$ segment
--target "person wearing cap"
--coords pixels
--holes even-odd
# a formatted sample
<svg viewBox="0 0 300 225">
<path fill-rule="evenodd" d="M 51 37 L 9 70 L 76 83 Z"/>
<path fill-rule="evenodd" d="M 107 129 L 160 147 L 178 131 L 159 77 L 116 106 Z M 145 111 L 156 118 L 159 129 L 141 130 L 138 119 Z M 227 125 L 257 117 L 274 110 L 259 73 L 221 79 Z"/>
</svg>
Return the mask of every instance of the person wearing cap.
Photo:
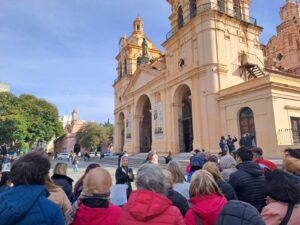
<svg viewBox="0 0 300 225">
<path fill-rule="evenodd" d="M 190 182 L 192 177 L 193 173 L 200 169 L 202 169 L 203 165 L 204 165 L 205 161 L 204 157 L 200 155 L 195 155 L 190 158 L 190 164 L 191 168 L 189 173 L 187 177 L 187 182 Z"/>
<path fill-rule="evenodd" d="M 117 206 L 113 206 L 109 201 L 110 197 L 110 189 L 112 185 L 112 181 L 111 176 L 108 171 L 102 168 L 98 167 L 93 169 L 89 171 L 84 180 L 83 187 L 83 191 L 81 195 L 77 201 L 73 205 L 71 209 L 68 212 L 67 210 L 65 222 L 68 225 L 87 225 L 85 224 L 94 225 L 116 225 L 119 219 L 121 212 L 121 208 Z"/>
<path fill-rule="evenodd" d="M 131 181 L 132 183 L 134 180 L 134 175 L 132 169 L 128 167 L 128 157 L 127 155 L 123 155 L 121 158 L 121 166 L 117 168 L 116 172 L 115 173 L 116 184 L 124 184 L 128 185 L 127 192 L 127 199 L 128 199 L 132 191 Z"/>
</svg>

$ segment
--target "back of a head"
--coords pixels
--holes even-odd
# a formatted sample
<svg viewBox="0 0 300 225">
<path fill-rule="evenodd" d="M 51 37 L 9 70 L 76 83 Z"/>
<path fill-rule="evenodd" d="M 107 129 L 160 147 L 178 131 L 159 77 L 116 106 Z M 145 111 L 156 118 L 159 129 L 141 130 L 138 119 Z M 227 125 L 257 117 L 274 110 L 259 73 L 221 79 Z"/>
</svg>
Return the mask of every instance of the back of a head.
<svg viewBox="0 0 300 225">
<path fill-rule="evenodd" d="M 45 180 L 48 175 L 51 166 L 50 162 L 47 157 L 43 154 L 39 152 L 31 152 L 21 157 L 13 163 L 10 176 L 11 177 L 11 181 L 15 186 L 20 185 L 43 185 L 45 184 Z"/>
<path fill-rule="evenodd" d="M 300 183 L 294 176 L 287 173 L 281 170 L 276 170 L 272 172 L 268 171 L 265 175 L 266 185 L 266 194 L 277 201 L 283 202 L 285 203 L 300 204 Z"/>
<path fill-rule="evenodd" d="M 262 148 L 258 147 L 255 147 L 251 149 L 254 154 L 258 157 L 259 156 L 263 156 L 263 152 Z"/>
<path fill-rule="evenodd" d="M 214 162 L 206 162 L 203 167 L 203 169 L 207 171 L 212 174 L 216 182 L 221 181 L 219 180 L 223 180 L 219 169 L 217 164 Z"/>
<path fill-rule="evenodd" d="M 284 150 L 285 154 L 289 156 L 300 160 L 300 149 L 293 149 L 289 148 Z"/>
<path fill-rule="evenodd" d="M 196 171 L 194 170 L 202 169 L 203 166 L 205 162 L 204 156 L 194 155 L 196 156 L 192 156 L 190 159 L 191 172 L 192 171 Z"/>
<path fill-rule="evenodd" d="M 100 166 L 100 165 L 96 163 L 93 163 L 89 164 L 85 171 L 85 175 L 91 170 L 95 168 L 101 167 Z"/>
<path fill-rule="evenodd" d="M 224 207 L 220 213 L 216 222 L 215 225 L 232 225 L 236 224 L 251 225 L 265 225 L 265 224 L 256 208 L 248 203 L 236 200 L 230 200 Z"/>
<path fill-rule="evenodd" d="M 173 179 L 172 175 L 170 171 L 166 169 L 163 169 L 163 173 L 165 176 L 165 182 L 167 190 L 171 190 L 173 187 Z"/>
<path fill-rule="evenodd" d="M 232 168 L 234 168 L 237 164 L 237 163 L 234 158 L 230 155 L 226 155 L 222 157 L 221 156 L 220 162 L 219 162 L 221 170 Z"/>
<path fill-rule="evenodd" d="M 112 180 L 111 176 L 108 171 L 102 168 L 98 167 L 93 169 L 89 171 L 89 173 L 85 176 L 83 184 L 83 191 L 84 195 L 92 196 L 93 195 L 109 195 L 111 186 L 112 186 Z"/>
<path fill-rule="evenodd" d="M 239 158 L 243 161 L 241 162 L 252 161 L 253 157 L 253 152 L 249 149 L 246 147 L 241 147 L 237 150 L 236 154 L 237 152 L 237 158 Z"/>
<path fill-rule="evenodd" d="M 295 175 L 295 176 L 299 176 L 299 180 L 300 178 L 300 149 L 287 149 L 284 151 L 286 156 L 283 160 L 283 168 L 287 171 Z"/>
<path fill-rule="evenodd" d="M 56 163 L 56 164 L 53 170 L 53 174 L 64 175 L 65 175 L 66 177 L 67 173 L 68 164 L 64 163 Z"/>
<path fill-rule="evenodd" d="M 136 178 L 136 185 L 137 189 L 140 189 L 152 191 L 163 195 L 166 195 L 167 191 L 165 183 L 165 177 L 161 169 L 157 165 L 149 164 L 143 164 L 138 170 Z"/>
<path fill-rule="evenodd" d="M 222 195 L 222 193 L 217 184 L 214 178 L 208 171 L 204 170 L 197 170 L 192 176 L 189 193 L 191 197 L 214 194 L 221 195 Z"/>
<path fill-rule="evenodd" d="M 9 180 L 10 182 L 10 172 L 6 171 L 7 172 L 3 172 L 1 175 L 0 184 L 0 186 L 6 185 Z"/>
<path fill-rule="evenodd" d="M 176 183 L 182 183 L 186 182 L 185 176 L 184 175 L 177 161 L 173 160 L 172 160 L 168 163 L 167 168 L 171 173 L 173 177 L 173 182 Z"/>
</svg>

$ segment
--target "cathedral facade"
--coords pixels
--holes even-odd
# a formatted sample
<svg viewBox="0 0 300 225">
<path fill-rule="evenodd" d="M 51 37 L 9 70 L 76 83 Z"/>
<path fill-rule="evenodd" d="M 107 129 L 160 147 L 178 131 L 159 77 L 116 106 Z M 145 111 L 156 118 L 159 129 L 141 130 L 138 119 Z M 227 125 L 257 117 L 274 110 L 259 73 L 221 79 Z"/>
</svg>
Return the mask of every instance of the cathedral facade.
<svg viewBox="0 0 300 225">
<path fill-rule="evenodd" d="M 118 62 L 118 77 L 113 86 L 115 90 L 115 130 L 114 139 L 116 152 L 124 150 L 130 153 L 135 154 L 153 149 L 162 153 L 171 152 L 175 154 L 182 152 L 188 152 L 194 149 L 203 149 L 213 152 L 218 152 L 220 136 L 234 135 L 239 139 L 246 134 L 252 137 L 252 144 L 263 148 L 266 155 L 280 155 L 285 147 L 293 147 L 299 143 L 300 124 L 300 101 L 300 80 L 291 74 L 286 75 L 278 70 L 266 69 L 264 52 L 259 40 L 262 29 L 249 14 L 250 0 L 167 0 L 171 7 L 171 14 L 169 18 L 172 30 L 166 35 L 166 41 L 162 44 L 166 52 L 160 52 L 145 34 L 143 21 L 139 18 L 134 21 L 132 34 L 128 37 L 122 37 L 119 42 L 120 51 L 116 58 Z M 297 133 L 293 132 L 297 128 Z"/>
</svg>

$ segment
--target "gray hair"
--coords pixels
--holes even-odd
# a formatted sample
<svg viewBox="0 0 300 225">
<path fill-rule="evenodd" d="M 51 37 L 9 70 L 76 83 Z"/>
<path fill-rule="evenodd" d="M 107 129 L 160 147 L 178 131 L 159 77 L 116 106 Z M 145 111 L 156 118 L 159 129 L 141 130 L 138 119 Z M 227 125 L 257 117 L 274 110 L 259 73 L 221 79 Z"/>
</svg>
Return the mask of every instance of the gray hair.
<svg viewBox="0 0 300 225">
<path fill-rule="evenodd" d="M 121 161 L 125 160 L 129 158 L 127 154 L 125 154 L 121 157 Z"/>
<path fill-rule="evenodd" d="M 136 185 L 137 189 L 142 189 L 152 191 L 166 196 L 167 190 L 165 183 L 165 176 L 162 171 L 157 165 L 149 164 L 143 164 L 139 169 L 137 173 L 136 181 Z"/>
</svg>

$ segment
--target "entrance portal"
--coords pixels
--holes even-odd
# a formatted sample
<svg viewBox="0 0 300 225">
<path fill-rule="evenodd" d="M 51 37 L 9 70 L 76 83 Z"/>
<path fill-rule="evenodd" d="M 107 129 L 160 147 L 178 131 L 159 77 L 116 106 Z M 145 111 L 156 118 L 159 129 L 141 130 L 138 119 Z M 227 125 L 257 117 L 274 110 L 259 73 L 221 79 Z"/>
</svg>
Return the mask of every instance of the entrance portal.
<svg viewBox="0 0 300 225">
<path fill-rule="evenodd" d="M 174 102 L 175 104 L 177 109 L 175 113 L 175 119 L 177 116 L 178 120 L 178 124 L 179 148 L 180 152 L 189 152 L 193 150 L 193 129 L 192 110 L 191 93 L 190 88 L 186 85 L 182 85 L 175 91 Z"/>
<path fill-rule="evenodd" d="M 142 117 L 140 123 L 140 152 L 147 152 L 151 150 L 152 140 L 152 118 L 151 107 L 151 103 L 148 97 L 145 96 L 146 98 L 142 107 Z"/>
<path fill-rule="evenodd" d="M 253 111 L 248 107 L 246 107 L 241 110 L 239 117 L 240 127 L 241 137 L 248 135 L 251 140 L 252 144 L 252 146 L 256 146 L 256 135 L 254 118 Z"/>
</svg>

